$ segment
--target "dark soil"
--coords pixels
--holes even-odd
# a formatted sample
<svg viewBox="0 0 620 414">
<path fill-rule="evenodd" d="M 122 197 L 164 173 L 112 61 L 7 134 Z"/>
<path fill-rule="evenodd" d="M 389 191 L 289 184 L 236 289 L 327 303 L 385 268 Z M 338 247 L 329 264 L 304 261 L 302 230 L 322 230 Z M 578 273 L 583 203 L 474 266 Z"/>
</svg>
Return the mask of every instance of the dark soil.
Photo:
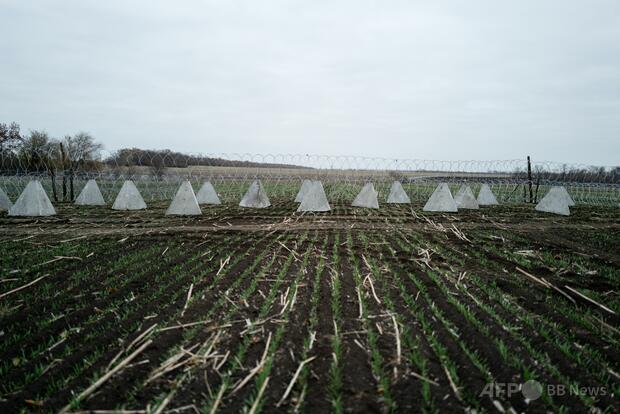
<svg viewBox="0 0 620 414">
<path fill-rule="evenodd" d="M 241 412 L 255 405 L 262 412 L 329 412 L 341 407 L 344 412 L 461 412 L 470 408 L 494 413 L 500 407 L 521 412 L 620 410 L 620 235 L 620 209 L 576 207 L 569 218 L 535 213 L 531 206 L 505 206 L 455 214 L 421 214 L 421 207 L 385 206 L 375 211 L 337 205 L 327 214 L 297 214 L 294 203 L 278 203 L 265 210 L 249 210 L 227 205 L 206 209 L 198 218 L 164 217 L 165 204 L 154 204 L 146 211 L 126 213 L 61 204 L 57 216 L 46 218 L 12 218 L 0 213 L 0 335 L 0 412 L 57 412 L 72 403 L 70 410 L 155 410 L 163 404 L 168 411 L 191 412 L 209 410 L 217 400 L 219 412 Z M 83 398 L 77 396 L 148 340 L 153 342 Z M 236 392 L 230 393 L 260 361 L 271 333 L 269 372 L 260 370 Z M 536 379 L 549 395 L 529 401 L 517 387 L 529 379 Z M 335 334 L 341 339 L 340 384 L 333 376 Z M 340 320 L 333 313 L 332 276 L 340 279 Z M 312 358 L 287 397 L 279 404 L 303 358 Z M 182 363 L 152 381 L 148 379 L 175 354 Z M 211 355 L 196 357 L 202 351 L 218 332 Z M 366 304 L 366 319 L 360 319 L 358 289 Z M 297 287 L 294 309 L 283 306 L 291 293 Z M 374 283 L 357 286 L 355 271 Z M 396 339 L 392 314 L 398 315 L 400 336 Z M 270 380 L 257 401 L 265 376 Z M 319 299 L 314 309 L 311 300 L 315 290 Z M 316 326 L 309 326 L 313 311 L 317 316 Z M 217 394 L 222 384 L 228 385 L 220 399 Z M 140 340 L 140 335 L 156 323 L 156 327 Z M 321 260 L 325 265 L 320 274 L 315 273 Z"/>
</svg>

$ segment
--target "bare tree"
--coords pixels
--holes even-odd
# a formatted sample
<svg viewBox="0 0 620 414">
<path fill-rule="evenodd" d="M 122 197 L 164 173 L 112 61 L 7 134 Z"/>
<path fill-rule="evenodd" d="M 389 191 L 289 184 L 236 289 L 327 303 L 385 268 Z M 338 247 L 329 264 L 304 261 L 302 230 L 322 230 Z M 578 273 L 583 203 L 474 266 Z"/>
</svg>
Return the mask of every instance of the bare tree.
<svg viewBox="0 0 620 414">
<path fill-rule="evenodd" d="M 11 151 L 17 148 L 21 142 L 22 138 L 20 134 L 20 127 L 17 123 L 13 122 L 10 124 L 0 123 L 0 153 L 3 153 L 5 151 Z"/>
<path fill-rule="evenodd" d="M 63 200 L 65 199 L 66 193 L 66 178 L 69 178 L 70 193 L 69 200 L 74 200 L 74 178 L 76 170 L 88 161 L 97 160 L 104 145 L 96 142 L 94 138 L 87 132 L 80 132 L 72 136 L 65 136 L 63 140 L 59 145 L 60 149 L 61 163 L 64 172 L 63 177 Z"/>
<path fill-rule="evenodd" d="M 45 172 L 50 176 L 54 201 L 57 201 L 56 182 L 56 171 L 59 161 L 58 141 L 50 138 L 47 132 L 33 130 L 28 136 L 22 139 L 22 143 L 18 149 L 18 157 L 22 166 L 29 171 Z"/>
<path fill-rule="evenodd" d="M 37 171 L 46 170 L 49 164 L 57 158 L 57 141 L 50 138 L 47 132 L 34 130 L 30 131 L 29 135 L 23 138 L 22 143 L 18 149 L 18 156 L 23 165 L 29 169 Z"/>
<path fill-rule="evenodd" d="M 72 136 L 66 136 L 63 141 L 68 159 L 76 165 L 84 161 L 96 159 L 98 158 L 103 147 L 103 145 L 95 141 L 95 140 L 88 132 L 80 132 Z"/>
</svg>

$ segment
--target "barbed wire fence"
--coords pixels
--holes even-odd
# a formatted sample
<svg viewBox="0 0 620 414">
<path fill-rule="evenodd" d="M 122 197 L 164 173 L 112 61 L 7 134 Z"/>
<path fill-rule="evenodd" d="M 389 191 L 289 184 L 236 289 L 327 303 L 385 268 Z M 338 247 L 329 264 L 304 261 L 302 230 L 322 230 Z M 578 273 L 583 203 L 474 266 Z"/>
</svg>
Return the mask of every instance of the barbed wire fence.
<svg viewBox="0 0 620 414">
<path fill-rule="evenodd" d="M 190 180 L 196 190 L 207 180 L 213 184 L 223 203 L 238 202 L 253 180 L 261 180 L 272 202 L 293 200 L 302 180 L 309 179 L 322 181 L 330 202 L 350 202 L 365 182 L 373 182 L 381 200 L 386 200 L 392 181 L 399 180 L 413 202 L 425 202 L 439 182 L 447 182 L 454 191 L 467 182 L 476 193 L 481 184 L 488 184 L 501 203 L 537 202 L 553 185 L 564 185 L 577 204 L 618 206 L 620 202 L 620 168 L 551 162 L 532 162 L 528 174 L 528 162 L 524 159 L 481 161 L 452 161 L 288 154 L 182 154 L 169 151 L 125 150 L 114 152 L 99 151 L 95 157 L 77 153 L 60 155 L 56 150 L 18 152 L 0 151 L 0 186 L 14 201 L 30 180 L 39 179 L 54 202 L 69 202 L 74 200 L 89 179 L 96 180 L 106 200 L 111 203 L 125 180 L 133 180 L 147 202 L 170 200 L 183 180 Z"/>
</svg>

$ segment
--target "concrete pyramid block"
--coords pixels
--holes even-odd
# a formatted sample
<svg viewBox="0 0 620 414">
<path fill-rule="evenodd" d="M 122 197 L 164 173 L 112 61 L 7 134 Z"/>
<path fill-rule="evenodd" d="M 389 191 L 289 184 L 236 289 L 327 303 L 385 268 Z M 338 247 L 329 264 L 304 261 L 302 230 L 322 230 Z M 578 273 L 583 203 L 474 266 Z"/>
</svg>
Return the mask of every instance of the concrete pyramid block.
<svg viewBox="0 0 620 414">
<path fill-rule="evenodd" d="M 222 204 L 213 186 L 209 181 L 205 181 L 199 191 L 196 195 L 196 198 L 199 204 L 212 204 L 217 205 Z"/>
<path fill-rule="evenodd" d="M 175 196 L 165 214 L 168 215 L 201 215 L 202 213 L 198 202 L 190 182 L 186 180 L 180 186 Z"/>
<path fill-rule="evenodd" d="M 391 187 L 390 192 L 387 199 L 387 203 L 407 204 L 411 202 L 409 197 L 404 190 L 401 183 L 398 181 L 394 181 Z"/>
<path fill-rule="evenodd" d="M 4 191 L 0 187 L 0 212 L 7 211 L 11 208 L 13 204 L 12 203 L 10 199 Z"/>
<path fill-rule="evenodd" d="M 240 207 L 253 208 L 265 208 L 271 206 L 269 199 L 259 179 L 252 182 L 252 183 L 242 199 L 239 205 Z"/>
<path fill-rule="evenodd" d="M 458 209 L 479 209 L 479 205 L 471 189 L 468 185 L 462 185 L 454 198 Z"/>
<path fill-rule="evenodd" d="M 13 206 L 9 209 L 8 214 L 10 216 L 48 216 L 57 214 L 40 182 L 37 179 L 29 182 Z"/>
<path fill-rule="evenodd" d="M 331 209 L 322 185 L 321 181 L 312 181 L 307 190 L 300 205 L 297 210 L 299 212 L 311 211 L 312 212 L 321 212 L 330 211 Z"/>
<path fill-rule="evenodd" d="M 480 206 L 490 206 L 499 204 L 495 196 L 487 184 L 483 184 L 480 189 L 477 201 Z"/>
<path fill-rule="evenodd" d="M 458 211 L 456 203 L 453 197 L 447 184 L 445 183 L 440 183 L 434 191 L 430 198 L 427 201 L 423 209 L 424 211 L 443 212 L 456 212 Z"/>
<path fill-rule="evenodd" d="M 106 204 L 106 203 L 95 180 L 91 178 L 86 184 L 75 201 L 75 205 L 79 205 L 102 206 Z"/>
<path fill-rule="evenodd" d="M 114 202 L 112 209 L 117 210 L 137 210 L 146 209 L 147 206 L 142 197 L 139 191 L 135 185 L 132 180 L 126 180 L 123 185 Z"/>
<path fill-rule="evenodd" d="M 378 198 L 378 192 L 374 189 L 374 185 L 372 183 L 368 183 L 364 185 L 364 186 L 355 198 L 351 205 L 354 207 L 370 208 L 379 209 Z"/>
<path fill-rule="evenodd" d="M 557 191 L 565 200 L 569 207 L 571 207 L 575 206 L 575 202 L 574 201 L 564 186 L 556 186 L 552 187 L 558 189 L 554 191 Z"/>
<path fill-rule="evenodd" d="M 297 194 L 295 200 L 295 202 L 301 203 L 302 202 L 304 197 L 310 189 L 313 184 L 313 182 L 309 180 L 305 179 L 304 179 L 300 188 L 300 189 Z"/>
<path fill-rule="evenodd" d="M 549 191 L 539 202 L 535 207 L 536 211 L 551 213 L 555 214 L 568 216 L 570 213 L 568 201 L 564 193 L 561 189 L 561 187 L 552 187 Z"/>
</svg>

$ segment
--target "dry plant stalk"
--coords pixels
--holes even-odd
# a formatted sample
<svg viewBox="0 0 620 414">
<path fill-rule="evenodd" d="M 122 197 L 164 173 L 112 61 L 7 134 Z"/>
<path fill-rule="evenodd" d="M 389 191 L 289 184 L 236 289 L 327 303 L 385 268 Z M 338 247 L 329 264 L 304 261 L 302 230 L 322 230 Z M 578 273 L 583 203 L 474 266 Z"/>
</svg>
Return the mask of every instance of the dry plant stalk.
<svg viewBox="0 0 620 414">
<path fill-rule="evenodd" d="M 377 296 L 374 287 L 374 285 L 370 276 L 372 275 L 368 274 L 364 280 L 362 285 L 366 286 L 367 282 L 369 286 L 370 286 L 372 294 L 376 302 L 380 305 L 381 305 L 381 302 Z"/>
<path fill-rule="evenodd" d="M 210 414 L 215 414 L 221 402 L 225 389 L 223 385 L 221 385 L 216 398 L 212 407 L 210 411 Z"/>
<path fill-rule="evenodd" d="M 192 346 L 187 350 L 182 349 L 177 353 L 169 358 L 157 368 L 153 371 L 149 377 L 144 383 L 145 385 L 160 377 L 168 372 L 172 371 L 185 363 L 186 361 L 179 362 L 184 355 L 185 355 L 187 351 L 191 351 L 199 346 L 199 343 Z"/>
<path fill-rule="evenodd" d="M 265 364 L 268 351 L 272 335 L 270 331 L 261 359 L 255 368 L 253 368 L 247 376 L 239 382 L 233 390 L 232 390 L 230 395 L 233 395 L 246 385 L 250 380 L 252 378 L 261 371 Z"/>
<path fill-rule="evenodd" d="M 191 299 L 191 298 L 194 285 L 193 282 L 190 286 L 187 296 L 185 304 L 180 315 L 180 317 L 183 317 L 185 312 L 187 309 L 189 302 Z"/>
<path fill-rule="evenodd" d="M 292 389 L 294 385 L 304 366 L 316 358 L 316 356 L 315 356 L 308 358 L 301 362 L 296 371 L 292 379 L 289 383 L 283 395 L 276 405 L 278 407 L 286 400 Z"/>
<path fill-rule="evenodd" d="M 458 238 L 469 243 L 471 243 L 471 241 L 466 237 L 464 233 L 453 224 L 452 223 L 452 227 L 450 229 Z"/>
<path fill-rule="evenodd" d="M 293 257 L 295 261 L 299 261 L 298 254 L 294 251 L 290 249 L 285 245 L 282 242 L 278 241 L 279 244 L 286 250 L 293 255 Z"/>
<path fill-rule="evenodd" d="M 35 284 L 41 280 L 49 276 L 50 276 L 50 274 L 46 274 L 28 283 L 17 288 L 11 290 L 2 294 L 0 294 L 0 299 L 27 288 L 30 286 Z"/>
<path fill-rule="evenodd" d="M 516 267 L 516 270 L 538 283 L 549 289 L 555 290 L 556 291 L 565 297 L 573 303 L 576 303 L 575 299 L 573 298 L 565 292 L 560 289 L 543 278 L 539 278 L 529 273 L 518 267 Z"/>
<path fill-rule="evenodd" d="M 398 324 L 394 315 L 392 314 L 391 316 L 394 326 L 396 340 L 397 358 L 397 365 L 401 365 L 401 348 L 400 335 L 399 331 Z"/>
<path fill-rule="evenodd" d="M 576 290 L 566 285 L 564 287 L 573 293 L 577 295 L 587 301 L 599 307 L 609 313 L 616 315 L 616 312 L 615 312 L 609 308 L 602 304 L 596 301 Z"/>
<path fill-rule="evenodd" d="M 74 260 L 83 261 L 83 259 L 79 257 L 73 256 L 56 256 L 52 259 L 34 266 L 34 267 L 41 266 L 53 263 L 60 260 Z"/>
<path fill-rule="evenodd" d="M 440 385 L 436 382 L 428 378 L 414 372 L 411 372 L 410 374 L 415 377 L 421 380 L 436 386 L 438 386 Z"/>
<path fill-rule="evenodd" d="M 253 414 L 257 411 L 258 405 L 267 386 L 270 378 L 268 376 L 263 383 L 253 404 L 248 414 Z"/>
<path fill-rule="evenodd" d="M 112 366 L 122 354 L 130 350 L 137 344 L 141 342 L 157 325 L 157 323 L 148 328 L 137 337 L 125 348 L 121 349 L 109 363 L 106 368 L 108 371 Z"/>
<path fill-rule="evenodd" d="M 463 401 L 462 400 L 459 389 L 458 388 L 454 382 L 447 368 L 448 367 L 443 366 L 443 368 L 448 379 L 450 385 L 455 395 L 459 401 Z"/>
<path fill-rule="evenodd" d="M 122 369 L 147 347 L 152 343 L 152 340 L 149 340 L 144 343 L 130 355 L 126 358 L 114 368 L 110 370 L 98 380 L 90 386 L 75 398 L 76 401 L 81 401 L 85 399 L 104 383 L 114 375 Z M 60 412 L 60 414 L 68 413 L 71 408 L 71 403 L 63 408 Z"/>
<path fill-rule="evenodd" d="M 447 229 L 440 223 L 438 223 L 436 222 L 424 215 L 421 216 L 424 218 L 424 219 L 434 230 L 442 232 L 447 232 Z"/>
<path fill-rule="evenodd" d="M 358 297 L 359 313 L 359 315 L 358 319 L 362 319 L 363 315 L 363 309 L 362 305 L 361 294 L 359 288 L 356 288 L 357 293 Z"/>
<path fill-rule="evenodd" d="M 217 273 L 216 272 L 216 276 L 219 276 L 224 267 L 230 262 L 231 256 L 228 256 L 226 260 L 222 261 L 220 261 L 220 267 Z"/>
</svg>

